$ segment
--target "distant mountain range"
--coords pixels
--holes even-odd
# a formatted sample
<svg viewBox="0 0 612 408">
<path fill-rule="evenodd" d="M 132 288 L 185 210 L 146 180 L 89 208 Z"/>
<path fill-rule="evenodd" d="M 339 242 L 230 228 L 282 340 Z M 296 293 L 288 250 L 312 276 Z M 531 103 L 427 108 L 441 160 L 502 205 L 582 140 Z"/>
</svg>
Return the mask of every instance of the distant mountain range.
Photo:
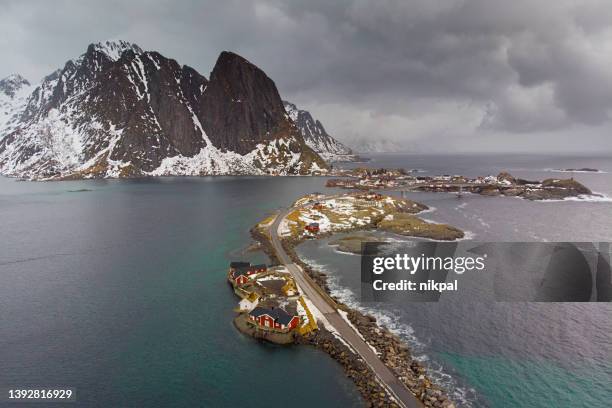
<svg viewBox="0 0 612 408">
<path fill-rule="evenodd" d="M 354 161 L 359 159 L 353 154 L 352 150 L 328 134 L 320 121 L 314 119 L 308 111 L 298 109 L 296 105 L 287 101 L 283 101 L 285 109 L 289 116 L 298 128 L 307 145 L 311 148 L 327 161 L 331 162 L 338 161 Z"/>
<path fill-rule="evenodd" d="M 0 81 L 0 174 L 32 179 L 56 179 L 188 175 L 261 175 L 316 174 L 325 172 L 328 166 L 318 153 L 347 154 L 351 151 L 327 135 L 322 125 L 308 114 L 296 109 L 287 113 L 274 83 L 263 71 L 245 59 L 231 52 L 221 52 L 208 80 L 192 68 L 165 57 L 154 51 L 144 51 L 136 45 L 123 41 L 109 41 L 90 45 L 85 53 L 43 79 L 41 83 L 34 86 L 17 74 Z"/>
<path fill-rule="evenodd" d="M 383 139 L 372 140 L 372 139 L 361 138 L 353 141 L 352 145 L 357 152 L 366 154 L 369 153 L 389 153 L 406 152 L 406 146 L 394 141 Z"/>
</svg>

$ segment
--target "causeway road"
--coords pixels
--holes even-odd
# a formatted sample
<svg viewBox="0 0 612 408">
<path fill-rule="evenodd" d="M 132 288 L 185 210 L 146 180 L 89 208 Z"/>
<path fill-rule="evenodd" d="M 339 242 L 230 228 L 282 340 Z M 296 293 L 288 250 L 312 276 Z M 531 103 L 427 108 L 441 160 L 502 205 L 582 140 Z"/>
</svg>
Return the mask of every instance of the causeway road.
<svg viewBox="0 0 612 408">
<path fill-rule="evenodd" d="M 334 301 L 297 265 L 292 261 L 282 245 L 278 230 L 281 223 L 292 210 L 308 206 L 308 204 L 297 207 L 293 207 L 282 211 L 268 228 L 272 245 L 280 263 L 284 265 L 292 275 L 302 291 L 314 305 L 325 317 L 334 330 L 346 341 L 371 369 L 385 389 L 394 397 L 399 405 L 405 408 L 420 408 L 425 407 L 393 373 L 381 360 L 374 351 L 355 330 L 339 313 Z"/>
</svg>

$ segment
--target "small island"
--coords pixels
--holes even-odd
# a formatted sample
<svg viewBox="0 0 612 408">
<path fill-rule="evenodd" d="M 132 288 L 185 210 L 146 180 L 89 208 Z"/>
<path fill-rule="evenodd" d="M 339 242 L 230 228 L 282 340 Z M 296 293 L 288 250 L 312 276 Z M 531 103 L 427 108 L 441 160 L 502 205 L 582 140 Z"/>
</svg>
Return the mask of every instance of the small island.
<svg viewBox="0 0 612 408">
<path fill-rule="evenodd" d="M 551 171 L 562 172 L 567 172 L 588 173 L 600 173 L 602 172 L 598 169 L 585 167 L 583 168 L 574 168 L 558 169 L 554 169 Z"/>
<path fill-rule="evenodd" d="M 362 242 L 385 242 L 386 240 L 370 232 L 365 232 L 359 232 L 331 240 L 327 243 L 331 246 L 336 248 L 340 252 L 360 255 L 362 252 Z"/>
<path fill-rule="evenodd" d="M 534 181 L 517 178 L 506 172 L 502 172 L 495 176 L 471 178 L 459 175 L 423 176 L 414 176 L 402 169 L 370 169 L 358 168 L 350 171 L 344 170 L 333 173 L 337 176 L 340 175 L 347 178 L 334 178 L 327 181 L 326 186 L 346 189 L 367 190 L 410 191 L 442 192 L 459 194 L 466 193 L 478 194 L 485 196 L 499 196 L 518 197 L 529 200 L 557 200 L 575 197 L 598 196 L 588 188 L 574 179 L 557 179 L 551 178 L 540 181 Z"/>
</svg>

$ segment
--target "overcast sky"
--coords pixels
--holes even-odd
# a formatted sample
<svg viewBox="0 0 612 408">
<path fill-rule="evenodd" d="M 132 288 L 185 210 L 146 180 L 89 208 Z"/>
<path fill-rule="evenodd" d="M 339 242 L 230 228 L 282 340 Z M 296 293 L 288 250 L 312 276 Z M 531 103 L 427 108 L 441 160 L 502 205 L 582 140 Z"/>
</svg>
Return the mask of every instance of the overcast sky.
<svg viewBox="0 0 612 408">
<path fill-rule="evenodd" d="M 293 101 L 322 121 L 329 133 L 350 145 L 368 141 L 386 142 L 390 146 L 417 152 L 466 151 L 612 152 L 612 7 L 609 0 L 512 0 L 418 0 L 198 1 L 24 1 L 0 0 L 0 77 L 19 72 L 33 82 L 84 52 L 89 43 L 109 39 L 124 39 L 193 67 L 207 76 L 221 50 L 236 51 L 263 69 L 276 83 L 283 98 Z"/>
</svg>

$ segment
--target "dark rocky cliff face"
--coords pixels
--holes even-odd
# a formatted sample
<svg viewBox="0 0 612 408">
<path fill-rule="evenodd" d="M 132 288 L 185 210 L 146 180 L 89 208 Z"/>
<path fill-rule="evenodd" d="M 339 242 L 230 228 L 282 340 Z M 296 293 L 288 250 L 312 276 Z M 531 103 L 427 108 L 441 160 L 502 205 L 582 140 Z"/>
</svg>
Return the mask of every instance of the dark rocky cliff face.
<svg viewBox="0 0 612 408">
<path fill-rule="evenodd" d="M 324 162 L 304 144 L 302 137 L 286 114 L 274 82 L 254 65 L 236 54 L 224 51 L 219 57 L 209 81 L 192 67 L 184 66 L 155 52 L 144 52 L 137 46 L 123 41 L 91 44 L 81 57 L 67 62 L 64 67 L 47 77 L 32 93 L 25 108 L 19 115 L 19 125 L 0 144 L 0 170 L 6 174 L 37 178 L 54 177 L 121 177 L 163 174 L 305 174 L 325 168 Z"/>
<path fill-rule="evenodd" d="M 230 52 L 222 52 L 219 57 L 211 74 L 210 81 L 203 98 L 205 130 L 215 145 L 243 154 L 249 152 L 259 143 L 273 139 L 285 123 L 287 119 L 281 98 L 274 83 L 265 73 L 242 57 Z"/>
</svg>

